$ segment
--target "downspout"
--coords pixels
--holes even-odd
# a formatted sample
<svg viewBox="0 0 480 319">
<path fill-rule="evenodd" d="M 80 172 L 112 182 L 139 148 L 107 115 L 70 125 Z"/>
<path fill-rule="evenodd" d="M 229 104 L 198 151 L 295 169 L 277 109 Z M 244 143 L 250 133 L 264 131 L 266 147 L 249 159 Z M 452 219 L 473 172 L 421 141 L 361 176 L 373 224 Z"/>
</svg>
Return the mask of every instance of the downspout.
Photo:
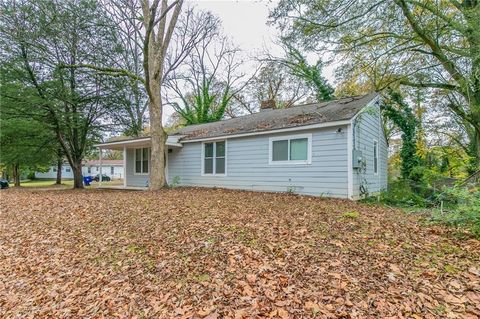
<svg viewBox="0 0 480 319">
<path fill-rule="evenodd" d="M 348 164 L 347 171 L 347 196 L 349 199 L 353 199 L 353 145 L 353 131 L 354 125 L 353 120 L 347 127 L 347 166 Z"/>
</svg>

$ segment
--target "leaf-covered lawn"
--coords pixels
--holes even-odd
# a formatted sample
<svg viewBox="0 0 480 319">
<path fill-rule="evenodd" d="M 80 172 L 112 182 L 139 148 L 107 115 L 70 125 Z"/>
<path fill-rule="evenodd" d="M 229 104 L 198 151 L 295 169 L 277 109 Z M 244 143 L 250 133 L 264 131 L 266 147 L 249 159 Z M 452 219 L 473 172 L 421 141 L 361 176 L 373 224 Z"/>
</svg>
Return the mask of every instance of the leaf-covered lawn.
<svg viewBox="0 0 480 319">
<path fill-rule="evenodd" d="M 297 196 L 207 189 L 179 188 L 158 192 L 106 191 L 95 190 L 77 191 L 24 191 L 9 190 L 1 192 L 0 235 L 0 318 L 75 318 L 130 317 L 147 318 L 297 318 L 307 317 L 330 318 L 477 318 L 480 314 L 480 243 L 473 239 L 458 239 L 446 228 L 422 225 L 415 217 L 382 207 L 368 206 L 347 201 Z"/>
</svg>

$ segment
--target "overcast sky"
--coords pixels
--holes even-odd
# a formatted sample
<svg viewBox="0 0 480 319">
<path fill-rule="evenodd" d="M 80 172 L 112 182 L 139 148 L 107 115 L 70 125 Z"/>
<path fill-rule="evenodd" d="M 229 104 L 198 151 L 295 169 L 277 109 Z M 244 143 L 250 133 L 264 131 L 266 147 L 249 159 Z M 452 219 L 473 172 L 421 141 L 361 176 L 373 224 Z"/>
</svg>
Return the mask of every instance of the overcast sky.
<svg viewBox="0 0 480 319">
<path fill-rule="evenodd" d="M 275 55 L 281 55 L 281 50 L 273 44 L 278 36 L 278 32 L 275 26 L 267 25 L 268 19 L 269 11 L 275 7 L 277 1 L 273 0 L 196 0 L 194 1 L 187 1 L 187 5 L 192 5 L 200 9 L 207 10 L 218 16 L 221 20 L 224 33 L 232 39 L 233 44 L 237 45 L 247 56 L 257 56 L 266 50 Z M 324 75 L 333 85 L 332 68 L 325 68 Z M 164 121 L 174 112 L 171 108 L 166 107 Z M 309 56 L 314 62 L 319 57 Z"/>
</svg>

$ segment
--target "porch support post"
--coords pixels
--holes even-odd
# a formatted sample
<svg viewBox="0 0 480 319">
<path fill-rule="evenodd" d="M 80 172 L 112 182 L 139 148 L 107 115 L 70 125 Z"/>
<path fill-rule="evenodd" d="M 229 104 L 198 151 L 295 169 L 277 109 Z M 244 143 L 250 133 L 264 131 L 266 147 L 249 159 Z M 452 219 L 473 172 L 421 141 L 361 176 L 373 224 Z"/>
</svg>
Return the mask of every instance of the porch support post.
<svg viewBox="0 0 480 319">
<path fill-rule="evenodd" d="M 124 146 L 123 149 L 123 185 L 125 189 L 127 186 L 127 169 L 126 164 L 127 166 L 126 156 L 127 158 L 126 146 Z"/>
<path fill-rule="evenodd" d="M 99 170 L 99 186 L 102 186 L 102 173 L 103 175 L 102 168 L 103 163 L 102 154 L 102 150 L 103 152 L 102 148 L 99 148 L 99 159 L 100 163 Z"/>
</svg>

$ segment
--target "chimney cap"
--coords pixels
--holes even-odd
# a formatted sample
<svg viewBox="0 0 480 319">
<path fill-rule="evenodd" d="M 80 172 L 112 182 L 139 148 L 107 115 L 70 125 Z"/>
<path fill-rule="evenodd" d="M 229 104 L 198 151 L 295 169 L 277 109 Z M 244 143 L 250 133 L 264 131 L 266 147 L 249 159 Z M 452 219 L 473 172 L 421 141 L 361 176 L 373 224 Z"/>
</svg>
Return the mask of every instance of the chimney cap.
<svg viewBox="0 0 480 319">
<path fill-rule="evenodd" d="M 260 110 L 273 109 L 277 108 L 276 107 L 276 103 L 275 100 L 271 99 L 266 100 L 262 101 L 261 100 L 260 106 Z"/>
</svg>

